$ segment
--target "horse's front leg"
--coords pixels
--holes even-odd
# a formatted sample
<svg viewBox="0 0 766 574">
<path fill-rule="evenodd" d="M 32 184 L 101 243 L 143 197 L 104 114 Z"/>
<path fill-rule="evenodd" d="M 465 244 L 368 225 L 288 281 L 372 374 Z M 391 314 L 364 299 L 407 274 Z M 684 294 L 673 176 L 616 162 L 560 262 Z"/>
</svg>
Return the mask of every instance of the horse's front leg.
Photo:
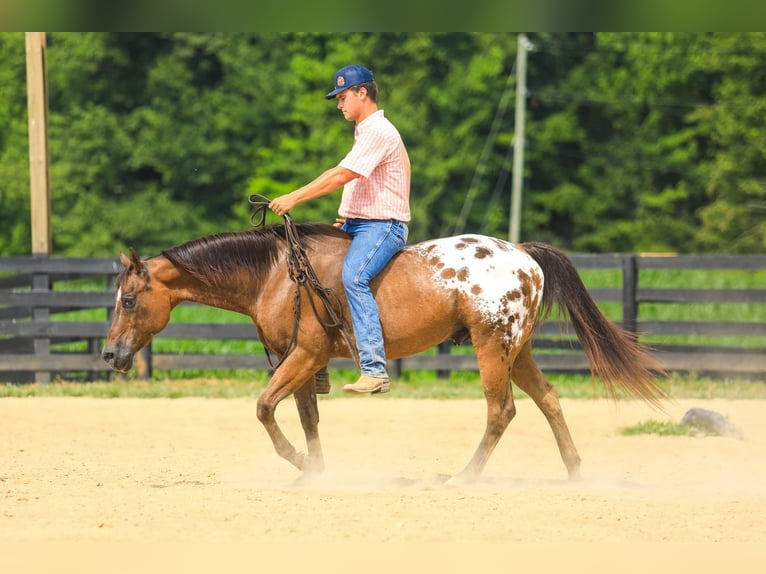
<svg viewBox="0 0 766 574">
<path fill-rule="evenodd" d="M 278 454 L 300 470 L 306 470 L 306 454 L 297 451 L 284 434 L 275 419 L 275 411 L 278 404 L 289 395 L 295 393 L 305 386 L 310 386 L 313 394 L 313 384 L 309 381 L 318 367 L 312 364 L 308 357 L 296 349 L 276 370 L 269 383 L 257 400 L 257 416 L 267 432 Z M 304 398 L 297 399 L 300 407 L 307 400 L 303 395 L 299 395 Z M 314 393 L 314 403 L 317 397 Z M 301 415 L 302 423 L 304 415 Z"/>
<path fill-rule="evenodd" d="M 294 393 L 297 408 L 307 443 L 307 454 L 303 462 L 304 479 L 309 479 L 322 473 L 324 469 L 324 459 L 318 431 L 319 416 L 316 387 L 314 380 L 310 379 Z"/>
</svg>

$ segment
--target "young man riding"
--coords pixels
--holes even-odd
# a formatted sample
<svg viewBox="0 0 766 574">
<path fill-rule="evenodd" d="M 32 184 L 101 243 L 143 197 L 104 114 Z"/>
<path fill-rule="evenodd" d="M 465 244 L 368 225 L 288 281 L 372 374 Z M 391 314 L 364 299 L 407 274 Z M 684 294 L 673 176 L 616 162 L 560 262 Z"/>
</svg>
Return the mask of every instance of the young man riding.
<svg viewBox="0 0 766 574">
<path fill-rule="evenodd" d="M 334 77 L 334 89 L 326 95 L 326 99 L 337 99 L 337 106 L 347 120 L 355 122 L 355 135 L 353 147 L 338 165 L 329 169 L 301 188 L 272 200 L 269 205 L 273 212 L 281 216 L 300 203 L 325 195 L 341 187 L 343 191 L 336 224 L 351 235 L 352 241 L 343 264 L 343 283 L 351 314 L 351 319 L 359 355 L 361 375 L 355 383 L 344 386 L 344 391 L 351 393 L 386 393 L 390 388 L 386 366 L 386 358 L 378 308 L 370 289 L 370 283 L 386 265 L 394 255 L 403 249 L 408 235 L 410 180 L 410 163 L 408 153 L 399 133 L 377 105 L 377 85 L 370 69 L 357 65 L 349 65 L 337 71 Z"/>
</svg>

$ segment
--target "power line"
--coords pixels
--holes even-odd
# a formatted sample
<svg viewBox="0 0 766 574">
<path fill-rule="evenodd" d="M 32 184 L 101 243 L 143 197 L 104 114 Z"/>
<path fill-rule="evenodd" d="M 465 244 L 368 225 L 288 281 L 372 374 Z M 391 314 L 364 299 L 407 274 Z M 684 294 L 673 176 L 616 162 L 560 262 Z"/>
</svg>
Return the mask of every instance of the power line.
<svg viewBox="0 0 766 574">
<path fill-rule="evenodd" d="M 488 160 L 492 146 L 495 140 L 510 100 L 511 86 L 512 88 L 516 67 L 515 62 L 506 80 L 506 84 L 498 104 L 494 118 L 483 148 L 468 191 L 466 194 L 462 208 L 452 234 L 455 235 L 462 233 L 471 210 L 471 208 L 479 187 L 485 166 Z M 446 231 L 443 227 L 441 235 L 447 235 Z"/>
</svg>

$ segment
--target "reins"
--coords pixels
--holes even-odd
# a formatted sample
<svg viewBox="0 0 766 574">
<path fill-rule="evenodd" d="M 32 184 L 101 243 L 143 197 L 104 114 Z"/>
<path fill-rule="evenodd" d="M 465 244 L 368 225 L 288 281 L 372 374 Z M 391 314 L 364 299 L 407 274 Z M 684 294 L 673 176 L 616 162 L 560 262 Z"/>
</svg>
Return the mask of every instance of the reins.
<svg viewBox="0 0 766 574">
<path fill-rule="evenodd" d="M 273 365 L 268 348 L 264 345 L 269 363 L 273 368 L 277 368 L 295 347 L 297 343 L 297 335 L 300 319 L 301 287 L 306 288 L 310 287 L 321 301 L 330 319 L 326 322 L 321 316 L 313 298 L 308 298 L 315 316 L 325 330 L 338 328 L 346 344 L 357 367 L 359 367 L 359 361 L 357 353 L 343 321 L 342 308 L 340 300 L 333 289 L 324 287 L 320 282 L 301 242 L 296 224 L 288 214 L 284 214 L 285 241 L 288 247 L 288 275 L 296 285 L 293 307 L 293 331 L 287 347 L 276 365 Z M 264 226 L 269 203 L 268 198 L 257 194 L 252 194 L 249 198 L 249 203 L 254 206 L 250 222 L 255 228 Z"/>
</svg>

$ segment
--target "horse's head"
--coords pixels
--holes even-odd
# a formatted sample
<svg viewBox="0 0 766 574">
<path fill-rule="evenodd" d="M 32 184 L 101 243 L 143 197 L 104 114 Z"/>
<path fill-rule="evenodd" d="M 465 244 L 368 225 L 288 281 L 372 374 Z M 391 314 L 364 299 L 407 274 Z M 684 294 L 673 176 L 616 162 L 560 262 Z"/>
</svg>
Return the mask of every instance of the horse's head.
<svg viewBox="0 0 766 574">
<path fill-rule="evenodd" d="M 131 248 L 131 256 L 120 253 L 120 259 L 125 268 L 117 279 L 114 314 L 102 353 L 102 357 L 112 369 L 126 373 L 132 366 L 134 354 L 149 343 L 154 335 L 162 330 L 168 323 L 172 309 L 168 289 L 163 283 L 152 276 L 148 265 L 138 257 L 135 251 Z"/>
</svg>

